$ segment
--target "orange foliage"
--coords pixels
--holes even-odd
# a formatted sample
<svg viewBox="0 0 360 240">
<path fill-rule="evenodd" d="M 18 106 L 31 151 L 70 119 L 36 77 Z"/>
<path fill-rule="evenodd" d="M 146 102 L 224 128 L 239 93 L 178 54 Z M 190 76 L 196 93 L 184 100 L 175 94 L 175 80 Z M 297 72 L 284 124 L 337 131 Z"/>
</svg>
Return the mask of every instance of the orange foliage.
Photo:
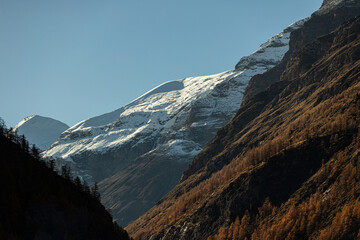
<svg viewBox="0 0 360 240">
<path fill-rule="evenodd" d="M 241 240 L 248 239 L 247 236 L 249 234 L 248 231 L 250 224 L 250 217 L 248 212 L 246 212 L 242 218 L 240 222 L 239 217 L 236 218 L 235 222 L 232 223 L 229 228 L 221 227 L 216 235 L 209 237 L 208 240 Z"/>
<path fill-rule="evenodd" d="M 323 166 L 319 173 L 326 175 L 334 175 L 337 169 L 342 169 L 336 180 L 327 190 L 322 192 L 318 190 L 308 198 L 298 204 L 291 203 L 278 208 L 272 206 L 268 199 L 264 202 L 263 206 L 259 208 L 258 212 L 252 225 L 245 221 L 241 221 L 239 226 L 238 219 L 227 228 L 222 227 L 220 232 L 209 238 L 214 240 L 223 239 L 227 240 L 238 239 L 246 239 L 244 233 L 252 236 L 248 239 L 257 240 L 286 239 L 319 239 L 323 240 L 342 239 L 360 239 L 360 181 L 360 161 L 359 157 L 346 153 L 347 150 L 338 153 L 327 165 L 332 164 L 331 172 L 323 170 L 328 166 Z M 358 144 L 360 139 L 356 136 L 353 143 Z M 226 238 L 223 237 L 225 232 Z M 352 163 L 349 159 L 353 159 Z"/>
<path fill-rule="evenodd" d="M 188 215 L 190 215 L 213 194 L 219 193 L 232 181 L 244 173 L 250 171 L 256 165 L 260 164 L 275 155 L 279 154 L 286 149 L 313 138 L 326 135 L 331 137 L 333 144 L 339 142 L 339 133 L 358 131 L 356 146 L 360 147 L 359 117 L 359 106 L 355 99 L 360 89 L 360 83 L 353 87 L 332 98 L 311 107 L 306 107 L 291 108 L 287 114 L 283 114 L 279 119 L 285 119 L 273 127 L 274 131 L 265 130 L 270 133 L 254 147 L 245 147 L 243 151 L 227 165 L 207 179 L 175 199 L 169 199 L 156 206 L 128 227 L 127 229 L 135 239 L 144 239 L 150 235 L 155 235 L 170 226 L 174 225 Z M 342 194 L 355 194 L 352 187 L 359 179 L 359 169 L 351 169 L 348 179 L 342 178 L 336 183 L 331 186 L 331 192 L 329 201 L 322 201 L 322 193 L 319 192 L 311 196 L 308 200 L 297 206 L 293 206 L 287 210 L 281 219 L 270 225 L 269 221 L 261 221 L 255 231 L 241 219 L 239 227 L 236 221 L 228 228 L 222 227 L 214 238 L 208 239 L 243 239 L 252 232 L 251 239 L 291 239 L 306 236 L 321 228 L 318 223 L 326 220 L 329 204 L 333 197 L 333 191 Z M 259 210 L 258 219 L 268 219 L 264 217 L 273 215 L 274 208 L 267 202 L 267 209 Z M 339 164 L 349 157 L 339 153 L 335 161 Z M 328 171 L 325 163 L 322 170 Z"/>
<path fill-rule="evenodd" d="M 355 237 L 359 235 L 360 219 L 360 200 L 356 200 L 355 204 L 347 204 L 342 207 L 341 211 L 337 213 L 330 226 L 322 230 L 319 237 L 320 240 L 345 239 L 355 239 Z"/>
</svg>

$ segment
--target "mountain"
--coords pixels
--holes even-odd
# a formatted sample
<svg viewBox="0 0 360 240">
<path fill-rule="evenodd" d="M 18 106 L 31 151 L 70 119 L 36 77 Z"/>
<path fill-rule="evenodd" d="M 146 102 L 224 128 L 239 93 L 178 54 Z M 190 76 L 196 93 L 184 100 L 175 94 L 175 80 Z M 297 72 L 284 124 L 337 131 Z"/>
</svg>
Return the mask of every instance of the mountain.
<svg viewBox="0 0 360 240">
<path fill-rule="evenodd" d="M 314 13 L 304 25 L 290 34 L 289 50 L 280 63 L 265 73 L 253 77 L 245 91 L 246 98 L 235 115 L 216 135 L 193 160 L 185 172 L 180 183 L 175 187 L 149 211 L 126 228 L 135 239 L 314 239 L 356 239 L 360 237 L 360 157 L 359 153 L 360 139 L 360 24 L 360 3 L 356 1 L 325 1 L 320 10 Z"/>
<path fill-rule="evenodd" d="M 1 189 L 0 202 L 1 206 L 0 211 L 0 239 L 51 239 L 55 240 L 72 239 L 92 239 L 125 240 L 129 239 L 128 234 L 115 223 L 110 215 L 100 203 L 90 193 L 89 189 L 84 186 L 78 181 L 73 181 L 68 174 L 63 174 L 64 178 L 55 173 L 51 164 L 47 165 L 39 159 L 39 154 L 35 148 L 28 148 L 28 142 L 23 138 L 19 137 L 12 132 L 0 125 L 0 185 Z"/>
<path fill-rule="evenodd" d="M 328 34 L 333 31 L 343 23 L 343 22 L 359 15 L 360 2 L 349 0 L 341 1 L 325 1 L 320 9 L 314 13 L 308 21 L 300 28 L 292 33 L 292 36 L 289 43 L 289 51 L 285 54 L 283 59 L 276 66 L 264 73 L 254 76 L 249 82 L 243 96 L 242 109 L 249 108 L 242 114 L 242 121 L 238 122 L 239 126 L 236 126 L 236 131 L 242 127 L 256 116 L 263 110 L 264 104 L 255 103 L 250 101 L 254 97 L 279 81 L 293 55 L 303 47 L 311 43 L 321 36 Z M 233 140 L 225 137 L 220 140 L 218 137 L 224 134 L 220 131 L 212 141 L 211 146 L 206 148 L 211 151 L 204 151 L 197 155 L 195 159 L 184 173 L 183 179 L 185 179 L 204 165 L 203 161 L 207 163 L 208 155 L 214 155 L 216 149 L 216 154 L 224 150 L 225 145 Z M 228 162 L 220 160 L 216 163 L 211 163 L 219 166 L 220 167 Z M 208 170 L 212 168 L 207 165 Z M 237 133 L 233 132 L 232 135 Z M 231 134 L 227 134 L 229 137 Z"/>
<path fill-rule="evenodd" d="M 295 51 L 303 46 L 312 42 L 318 37 L 326 34 L 334 30 L 346 19 L 350 16 L 357 16 L 358 14 L 357 9 L 358 1 L 354 0 L 349 1 L 337 0 L 329 0 L 323 2 L 322 7 L 312 15 L 311 20 L 310 18 L 311 23 L 307 23 L 301 31 L 297 31 L 293 33 L 294 37 L 292 37 L 298 41 L 290 41 L 290 46 L 289 50 L 285 55 L 281 62 L 275 67 L 263 74 L 253 77 L 249 82 L 249 84 L 244 94 L 242 104 L 244 105 L 251 97 L 264 90 L 272 84 L 277 82 L 285 68 L 287 63 L 294 52 Z M 332 12 L 336 15 L 331 16 L 330 12 Z"/>
<path fill-rule="evenodd" d="M 54 119 L 46 117 L 38 116 L 39 115 L 35 115 L 24 118 L 24 120 L 19 123 L 14 127 L 14 131 L 17 131 L 18 135 L 23 135 L 26 137 L 30 144 L 35 144 L 39 149 L 44 150 L 48 149 L 58 138 L 62 132 L 69 128 L 66 124 Z"/>
<path fill-rule="evenodd" d="M 209 76 L 193 77 L 167 82 L 151 90 L 127 105 L 112 112 L 82 121 L 61 134 L 58 140 L 44 153 L 44 157 L 54 157 L 60 163 L 68 163 L 76 174 L 89 183 L 98 182 L 101 190 L 103 202 L 120 224 L 126 225 L 149 209 L 179 181 L 183 172 L 196 154 L 200 152 L 205 144 L 215 136 L 217 130 L 227 123 L 236 112 L 241 104 L 242 95 L 251 77 L 264 72 L 275 66 L 282 58 L 287 51 L 290 33 L 304 24 L 307 18 L 290 26 L 280 33 L 270 39 L 251 55 L 241 59 L 236 70 L 221 73 Z"/>
</svg>

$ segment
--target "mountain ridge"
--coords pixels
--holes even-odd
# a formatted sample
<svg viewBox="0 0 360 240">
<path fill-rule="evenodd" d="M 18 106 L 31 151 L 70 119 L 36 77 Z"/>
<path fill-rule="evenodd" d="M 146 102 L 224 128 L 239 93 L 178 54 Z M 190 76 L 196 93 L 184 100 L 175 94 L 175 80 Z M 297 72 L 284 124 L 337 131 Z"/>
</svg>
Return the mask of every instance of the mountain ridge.
<svg viewBox="0 0 360 240">
<path fill-rule="evenodd" d="M 167 82 L 151 90 L 125 106 L 112 112 L 82 121 L 63 133 L 57 141 L 44 153 L 44 157 L 54 157 L 61 164 L 69 164 L 76 175 L 91 183 L 100 181 L 99 185 L 103 198 L 103 202 L 110 210 L 121 225 L 125 225 L 130 221 L 135 219 L 152 206 L 179 181 L 183 172 L 191 160 L 228 120 L 234 115 L 241 104 L 242 95 L 249 79 L 253 76 L 264 72 L 273 67 L 282 57 L 288 49 L 289 33 L 303 24 L 307 19 L 299 21 L 265 43 L 249 57 L 242 58 L 242 63 L 248 62 L 239 69 L 208 76 L 193 77 Z"/>
</svg>

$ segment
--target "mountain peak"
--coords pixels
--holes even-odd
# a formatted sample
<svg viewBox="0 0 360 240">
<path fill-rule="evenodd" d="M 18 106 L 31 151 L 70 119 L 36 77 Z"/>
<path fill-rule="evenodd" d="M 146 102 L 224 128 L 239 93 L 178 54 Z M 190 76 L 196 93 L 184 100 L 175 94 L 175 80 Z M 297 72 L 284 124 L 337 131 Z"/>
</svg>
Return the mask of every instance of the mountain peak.
<svg viewBox="0 0 360 240">
<path fill-rule="evenodd" d="M 34 144 L 42 150 L 49 148 L 52 143 L 55 142 L 62 132 L 69 128 L 69 126 L 62 122 L 51 118 L 37 115 L 32 115 L 25 118 L 14 127 L 14 129 L 19 135 L 23 135 L 26 137 L 30 144 Z"/>
</svg>

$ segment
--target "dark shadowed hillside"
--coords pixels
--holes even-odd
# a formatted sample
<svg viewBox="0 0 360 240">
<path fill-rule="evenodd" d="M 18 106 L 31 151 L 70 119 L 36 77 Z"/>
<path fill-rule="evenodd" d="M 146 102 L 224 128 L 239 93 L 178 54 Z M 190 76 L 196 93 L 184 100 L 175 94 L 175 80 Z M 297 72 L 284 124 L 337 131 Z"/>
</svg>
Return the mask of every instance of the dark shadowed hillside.
<svg viewBox="0 0 360 240">
<path fill-rule="evenodd" d="M 118 239 L 124 240 L 129 238 L 126 232 L 115 223 L 112 222 L 112 218 L 109 214 L 96 198 L 97 196 L 91 195 L 89 189 L 86 189 L 78 180 L 77 185 L 71 181 L 69 174 L 64 174 L 65 178 L 61 177 L 43 162 L 38 159 L 38 152 L 35 148 L 29 149 L 27 141 L 23 138 L 20 138 L 0 126 L 0 185 L 1 189 L 0 202 L 1 206 L 0 211 L 0 239 L 52 239 L 56 240 L 69 239 Z M 7 137 L 3 134 L 7 132 Z"/>
<path fill-rule="evenodd" d="M 230 122 L 218 132 L 216 136 L 198 156 L 193 160 L 180 183 L 154 207 L 147 213 L 126 228 L 137 239 L 243 239 L 355 239 L 360 236 L 360 167 L 359 151 L 360 143 L 360 18 L 353 18 L 360 13 L 357 1 L 344 1 L 344 4 L 318 12 L 305 25 L 292 35 L 289 55 L 272 82 L 251 94 Z M 321 22 L 328 22 L 328 27 L 319 34 L 315 34 Z M 259 79 L 269 73 L 257 76 Z"/>
</svg>

